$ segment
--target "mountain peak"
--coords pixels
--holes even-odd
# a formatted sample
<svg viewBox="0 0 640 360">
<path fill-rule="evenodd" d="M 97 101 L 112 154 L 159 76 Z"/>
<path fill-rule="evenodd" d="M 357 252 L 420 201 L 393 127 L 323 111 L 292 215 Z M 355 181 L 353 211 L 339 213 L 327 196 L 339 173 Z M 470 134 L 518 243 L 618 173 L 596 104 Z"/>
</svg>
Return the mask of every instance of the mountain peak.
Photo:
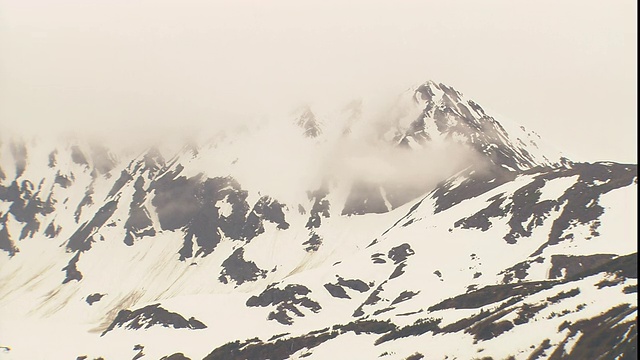
<svg viewBox="0 0 640 360">
<path fill-rule="evenodd" d="M 420 108 L 420 115 L 414 120 L 400 129 L 399 142 L 416 147 L 428 146 L 431 142 L 451 141 L 467 145 L 489 159 L 492 163 L 510 170 L 525 170 L 538 166 L 564 165 L 570 162 L 561 153 L 553 148 L 543 144 L 538 134 L 503 119 L 497 120 L 476 102 L 467 98 L 460 92 L 448 85 L 429 80 L 408 90 L 405 95 L 413 100 L 413 106 Z"/>
<path fill-rule="evenodd" d="M 316 116 L 307 104 L 299 109 L 296 113 L 299 113 L 296 117 L 296 124 L 304 130 L 304 136 L 311 138 L 315 138 L 319 136 L 322 132 L 322 130 Z"/>
</svg>

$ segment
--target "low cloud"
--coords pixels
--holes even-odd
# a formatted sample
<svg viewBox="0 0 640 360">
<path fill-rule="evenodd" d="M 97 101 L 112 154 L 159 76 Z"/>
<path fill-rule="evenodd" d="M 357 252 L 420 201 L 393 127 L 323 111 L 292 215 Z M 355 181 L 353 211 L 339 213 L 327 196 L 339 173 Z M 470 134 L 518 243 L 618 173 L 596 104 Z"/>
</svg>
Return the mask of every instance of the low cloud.
<svg viewBox="0 0 640 360">
<path fill-rule="evenodd" d="M 308 191 L 317 189 L 327 183 L 341 187 L 347 192 L 351 184 L 363 182 L 382 186 L 397 193 L 399 197 L 417 196 L 433 188 L 436 184 L 473 163 L 478 163 L 480 155 L 465 145 L 449 141 L 426 143 L 420 148 L 408 149 L 397 145 L 398 140 L 392 138 L 406 129 L 407 115 L 416 119 L 421 110 L 416 103 L 394 103 L 386 107 L 378 103 L 369 110 L 364 101 L 356 119 L 350 117 L 354 112 L 329 111 L 333 116 L 315 113 L 322 126 L 322 134 L 317 138 L 307 138 L 303 136 L 304 130 L 296 124 L 295 117 L 278 117 L 261 121 L 248 125 L 246 131 L 238 131 L 218 143 L 210 155 L 204 155 L 198 168 L 210 170 L 209 176 L 219 176 L 221 171 L 227 171 L 241 183 L 244 188 L 261 191 L 263 195 L 269 195 L 289 204 L 295 204 Z"/>
</svg>

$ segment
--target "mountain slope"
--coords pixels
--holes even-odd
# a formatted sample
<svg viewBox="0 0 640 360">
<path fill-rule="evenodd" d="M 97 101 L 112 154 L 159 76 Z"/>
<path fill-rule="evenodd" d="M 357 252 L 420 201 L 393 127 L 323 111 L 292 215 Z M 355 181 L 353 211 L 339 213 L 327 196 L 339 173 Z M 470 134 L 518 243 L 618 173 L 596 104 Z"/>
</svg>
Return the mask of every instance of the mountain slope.
<svg viewBox="0 0 640 360">
<path fill-rule="evenodd" d="M 637 242 L 637 166 L 611 163 L 574 163 L 542 145 L 534 133 L 497 121 L 475 103 L 447 85 L 428 82 L 402 95 L 382 120 L 371 121 L 359 102 L 334 115 L 317 115 L 307 106 L 287 119 L 228 130 L 205 142 L 189 144 L 177 152 L 154 147 L 134 156 L 79 142 L 66 144 L 4 139 L 0 147 L 0 307 L 2 311 L 0 346 L 10 347 L 0 358 L 129 358 L 251 359 L 340 358 L 568 358 L 631 356 L 637 345 Z M 604 336 L 608 346 L 598 345 Z"/>
</svg>

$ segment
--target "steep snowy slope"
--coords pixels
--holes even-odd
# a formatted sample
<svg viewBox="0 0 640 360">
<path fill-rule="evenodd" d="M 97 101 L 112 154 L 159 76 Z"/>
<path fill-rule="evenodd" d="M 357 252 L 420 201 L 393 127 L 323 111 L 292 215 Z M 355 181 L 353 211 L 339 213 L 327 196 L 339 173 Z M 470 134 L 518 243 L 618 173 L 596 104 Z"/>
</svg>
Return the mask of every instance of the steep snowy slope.
<svg viewBox="0 0 640 360">
<path fill-rule="evenodd" d="M 139 359 L 222 359 L 351 358 L 426 359 L 612 357 L 636 352 L 637 284 L 637 166 L 611 163 L 578 164 L 543 146 L 534 133 L 497 121 L 474 102 L 446 85 L 428 82 L 403 94 L 385 116 L 372 118 L 362 103 L 354 102 L 342 112 L 318 115 L 307 106 L 282 119 L 273 119 L 232 129 L 176 150 L 160 147 L 131 155 L 76 141 L 66 143 L 2 139 L 0 146 L 0 338 L 0 358 L 15 359 Z"/>
</svg>

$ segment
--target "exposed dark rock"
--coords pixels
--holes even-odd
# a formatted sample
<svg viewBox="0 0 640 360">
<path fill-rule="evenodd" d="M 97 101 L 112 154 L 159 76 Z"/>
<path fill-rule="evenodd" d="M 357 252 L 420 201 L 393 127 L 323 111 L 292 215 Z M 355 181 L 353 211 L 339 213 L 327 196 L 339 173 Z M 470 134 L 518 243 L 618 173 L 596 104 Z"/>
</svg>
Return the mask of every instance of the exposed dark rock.
<svg viewBox="0 0 640 360">
<path fill-rule="evenodd" d="M 26 205 L 22 210 L 24 216 L 29 218 L 26 222 L 23 228 L 19 237 L 19 241 L 27 237 L 33 237 L 34 234 L 39 231 L 40 223 L 36 216 L 38 214 L 42 213 L 43 208 L 40 208 L 39 200 L 35 200 L 31 199 L 33 200 L 28 201 Z M 15 210 L 15 208 L 12 209 Z"/>
<path fill-rule="evenodd" d="M 221 282 L 226 284 L 230 281 L 234 281 L 238 286 L 243 284 L 245 282 L 251 282 L 256 280 L 259 278 L 266 278 L 267 271 L 258 268 L 254 262 L 245 260 L 244 257 L 244 250 L 241 248 L 237 248 L 222 264 L 222 270 L 219 279 Z"/>
<path fill-rule="evenodd" d="M 481 164 L 476 164 L 477 169 L 471 168 L 459 175 L 464 180 L 459 184 L 456 183 L 457 178 L 450 179 L 438 185 L 431 195 L 436 200 L 435 211 L 437 213 L 446 210 L 458 204 L 467 199 L 473 198 L 499 186 L 515 179 L 518 174 L 498 167 L 486 167 Z"/>
<path fill-rule="evenodd" d="M 481 107 L 472 101 L 464 101 L 459 92 L 442 84 L 429 83 L 424 85 L 416 91 L 416 97 L 426 101 L 425 107 L 419 121 L 425 116 L 434 120 L 439 134 L 449 139 L 465 139 L 456 141 L 464 143 L 484 155 L 494 164 L 498 166 L 507 166 L 516 170 L 523 170 L 539 165 L 529 152 L 522 142 L 514 143 L 515 139 L 509 140 L 509 136 L 501 125 L 493 118 L 487 115 Z M 415 138 L 416 142 L 424 141 L 424 125 L 411 126 L 406 135 Z M 442 102 L 436 102 L 433 90 L 426 90 L 432 87 L 445 92 L 442 96 Z M 477 114 L 472 114 L 472 110 Z"/>
<path fill-rule="evenodd" d="M 248 216 L 243 231 L 243 238 L 247 241 L 249 241 L 261 234 L 265 231 L 263 224 L 264 220 L 277 224 L 277 229 L 285 230 L 289 228 L 289 224 L 285 220 L 285 216 L 283 210 L 284 206 L 277 201 L 267 196 L 263 196 L 258 201 Z"/>
<path fill-rule="evenodd" d="M 425 356 L 420 353 L 416 352 L 405 359 L 406 360 L 419 360 L 425 358 L 423 357 Z"/>
<path fill-rule="evenodd" d="M 191 359 L 187 357 L 182 353 L 176 353 L 171 355 L 162 357 L 160 360 L 191 360 Z"/>
<path fill-rule="evenodd" d="M 562 300 L 563 299 L 574 297 L 581 293 L 579 288 L 575 288 L 566 292 L 562 291 L 555 295 L 547 298 L 547 300 L 551 303 L 556 303 Z"/>
<path fill-rule="evenodd" d="M 551 260 L 551 268 L 549 271 L 549 279 L 570 278 L 587 270 L 596 268 L 608 262 L 615 257 L 615 255 L 609 254 L 596 254 L 592 255 L 579 256 L 565 255 L 552 255 Z M 562 270 L 564 270 L 564 275 Z"/>
<path fill-rule="evenodd" d="M 152 326 L 159 325 L 176 329 L 184 328 L 194 330 L 207 328 L 207 326 L 198 320 L 192 317 L 187 320 L 182 315 L 171 312 L 163 308 L 158 304 L 152 304 L 136 310 L 120 310 L 113 321 L 101 335 L 102 336 L 118 327 L 123 327 L 127 329 L 138 329 L 143 328 L 147 329 Z"/>
<path fill-rule="evenodd" d="M 310 230 L 315 228 L 319 228 L 321 224 L 321 217 L 330 218 L 330 204 L 326 197 L 328 194 L 328 190 L 325 185 L 318 190 L 308 193 L 309 199 L 314 201 L 312 208 L 311 208 L 308 220 L 306 224 L 306 228 Z"/>
<path fill-rule="evenodd" d="M 387 307 L 382 309 L 376 310 L 372 313 L 372 317 L 373 315 L 374 317 L 380 314 L 391 311 L 395 309 L 395 307 Z"/>
<path fill-rule="evenodd" d="M 554 173 L 552 172 L 543 177 L 538 177 L 533 181 L 514 192 L 512 199 L 512 204 L 510 210 L 512 215 L 508 222 L 510 229 L 509 233 L 505 235 L 504 239 L 508 243 L 512 244 L 516 243 L 518 238 L 531 236 L 532 230 L 536 227 L 541 226 L 551 210 L 558 207 L 559 202 L 555 200 L 547 200 L 540 202 L 541 193 L 541 189 L 547 181 L 554 179 L 560 172 Z M 530 221 L 525 225 L 526 221 Z"/>
<path fill-rule="evenodd" d="M 293 319 L 290 314 L 300 317 L 305 316 L 297 306 L 304 307 L 315 313 L 321 311 L 321 305 L 306 296 L 312 291 L 302 285 L 292 284 L 288 285 L 283 289 L 276 287 L 276 284 L 270 284 L 260 295 L 251 297 L 246 301 L 246 306 L 251 307 L 261 306 L 259 307 L 276 306 L 275 311 L 270 312 L 268 319 L 277 321 L 282 324 L 289 325 L 293 324 Z"/>
<path fill-rule="evenodd" d="M 125 184 L 132 180 L 133 180 L 133 178 L 126 170 L 122 170 L 120 177 L 115 181 L 112 187 L 107 196 L 107 198 L 110 198 L 114 196 L 123 188 Z"/>
<path fill-rule="evenodd" d="M 435 95 L 433 91 L 429 85 L 427 84 L 421 84 L 416 90 L 416 96 L 423 100 L 427 101 L 428 102 L 432 101 L 432 100 Z"/>
<path fill-rule="evenodd" d="M 626 304 L 621 304 L 604 313 L 589 319 L 584 319 L 568 325 L 569 333 L 566 338 L 548 358 L 552 360 L 566 359 L 573 360 L 591 358 L 610 359 L 637 359 L 637 321 L 631 321 L 621 322 L 625 317 L 637 311 L 637 307 Z M 566 343 L 571 337 L 575 337 L 579 330 L 581 335 L 569 354 L 564 348 Z"/>
<path fill-rule="evenodd" d="M 418 182 L 406 182 L 395 180 L 389 181 L 381 184 L 381 189 L 383 189 L 385 197 L 388 202 L 387 211 L 392 210 L 418 198 L 434 189 L 433 183 L 428 181 Z M 407 151 L 411 151 L 408 148 Z"/>
<path fill-rule="evenodd" d="M 505 241 L 511 244 L 516 243 L 518 238 L 523 237 L 529 237 L 534 227 L 541 226 L 551 210 L 557 207 L 560 203 L 555 200 L 547 200 L 539 202 L 541 195 L 541 190 L 544 186 L 545 182 L 562 176 L 566 172 L 547 172 L 537 177 L 530 183 L 515 191 L 511 197 L 509 202 L 505 204 L 506 198 L 504 194 L 499 194 L 489 199 L 490 203 L 488 207 L 469 217 L 460 220 L 453 225 L 459 227 L 467 229 L 476 228 L 486 232 L 491 226 L 491 218 L 501 218 L 510 215 L 508 222 L 510 230 L 504 237 Z M 528 221 L 526 225 L 523 224 Z"/>
<path fill-rule="evenodd" d="M 380 284 L 378 286 L 375 290 L 371 292 L 365 301 L 356 309 L 352 315 L 354 317 L 359 317 L 365 315 L 364 310 L 365 306 L 370 306 L 375 305 L 383 299 L 379 296 L 385 288 L 382 287 L 386 284 L 386 280 Z"/>
<path fill-rule="evenodd" d="M 241 343 L 237 341 L 229 343 L 217 348 L 202 360 L 245 360 L 249 359 L 256 360 L 283 360 L 288 358 L 294 353 L 304 348 L 311 349 L 339 335 L 337 331 L 330 331 L 330 332 L 314 335 L 309 335 L 279 340 L 272 342 L 264 343 L 260 341 L 248 341 Z"/>
<path fill-rule="evenodd" d="M 180 167 L 174 171 L 169 171 L 153 183 L 150 190 L 155 190 L 155 195 L 152 202 L 156 209 L 162 230 L 174 230 L 186 226 L 198 211 L 201 205 L 197 200 L 196 195 L 201 182 L 201 177 L 193 177 L 188 179 L 178 175 L 182 168 Z"/>
<path fill-rule="evenodd" d="M 501 208 L 502 203 L 506 200 L 504 193 L 500 193 L 487 200 L 491 201 L 490 205 L 484 209 L 481 210 L 477 213 L 469 217 L 461 219 L 454 223 L 454 226 L 465 229 L 478 229 L 482 231 L 487 231 L 492 225 L 490 218 L 506 216 L 506 211 Z"/>
<path fill-rule="evenodd" d="M 226 183 L 225 179 L 221 178 L 208 179 L 202 184 L 195 184 L 194 192 L 194 197 L 196 201 L 192 200 L 195 206 L 192 210 L 192 214 L 187 213 L 184 215 L 190 218 L 186 225 L 185 244 L 191 243 L 194 237 L 196 241 L 196 245 L 200 248 L 196 251 L 196 256 L 201 255 L 206 256 L 212 252 L 219 243 L 222 237 L 220 226 L 222 222 L 219 212 L 219 208 L 215 205 L 217 201 L 222 200 L 224 196 L 220 191 Z"/>
<path fill-rule="evenodd" d="M 388 209 L 381 192 L 380 185 L 362 181 L 358 181 L 353 184 L 344 207 L 342 211 L 342 215 L 361 215 L 371 213 L 384 213 L 388 211 Z"/>
<path fill-rule="evenodd" d="M 544 352 L 551 347 L 550 341 L 549 339 L 545 339 L 539 346 L 535 348 L 535 349 L 530 355 L 527 360 L 535 360 L 540 358 L 541 357 L 545 357 L 548 355 Z"/>
<path fill-rule="evenodd" d="M 586 269 L 586 270 L 572 277 L 571 280 L 584 278 L 591 275 L 604 272 L 618 276 L 636 279 L 638 278 L 638 261 L 637 252 L 630 254 L 617 257 L 603 264 L 596 267 Z"/>
<path fill-rule="evenodd" d="M 610 164 L 574 164 L 573 168 L 561 168 L 554 171 L 540 172 L 539 168 L 528 172 L 534 173 L 538 172 L 533 181 L 515 191 L 509 202 L 505 202 L 506 198 L 502 193 L 489 199 L 490 205 L 471 216 L 457 221 L 454 226 L 468 229 L 475 228 L 484 231 L 488 230 L 491 225 L 491 218 L 508 217 L 509 232 L 503 238 L 510 244 L 516 243 L 518 238 L 530 236 L 534 228 L 542 225 L 552 210 L 562 209 L 560 216 L 554 221 L 548 242 L 541 246 L 532 256 L 540 255 L 545 247 L 557 244 L 561 241 L 573 238 L 570 228 L 578 224 L 591 224 L 591 237 L 598 236 L 597 228 L 599 224 L 598 218 L 605 211 L 598 203 L 599 196 L 607 192 L 630 184 L 637 175 L 637 167 L 628 165 Z M 556 200 L 548 200 L 540 201 L 541 191 L 546 182 L 562 177 L 570 177 L 576 175 L 580 176 L 575 184 L 568 188 L 563 195 Z M 449 196 L 446 185 L 435 191 L 445 190 L 444 196 Z"/>
<path fill-rule="evenodd" d="M 510 330 L 515 326 L 510 320 L 492 321 L 494 319 L 490 319 L 490 321 L 485 321 L 480 323 L 470 330 L 470 333 L 474 334 L 474 339 L 477 341 L 484 341 L 489 340 L 495 338 L 499 336 L 505 332 Z"/>
<path fill-rule="evenodd" d="M 528 304 L 526 303 L 522 304 L 518 310 L 518 317 L 513 320 L 513 325 L 521 325 L 529 322 L 530 318 L 531 319 L 543 309 L 549 305 L 545 302 L 541 304 Z M 560 300 L 555 300 L 556 302 Z M 555 301 L 550 301 L 552 303 Z"/>
<path fill-rule="evenodd" d="M 84 165 L 88 167 L 90 165 L 89 164 L 86 157 L 82 151 L 78 146 L 75 145 L 71 147 L 71 157 L 73 162 L 80 165 Z"/>
<path fill-rule="evenodd" d="M 407 242 L 398 246 L 393 248 L 389 251 L 388 256 L 395 264 L 397 264 L 407 259 L 407 258 L 415 253 Z"/>
<path fill-rule="evenodd" d="M 266 342 L 264 342 L 257 338 L 247 340 L 243 342 L 237 341 L 228 343 L 222 346 L 217 348 L 204 358 L 204 360 L 244 360 L 248 359 L 255 360 L 282 360 L 292 357 L 290 356 L 304 348 L 309 350 L 314 348 L 325 342 L 343 334 L 351 332 L 358 334 L 382 334 L 397 328 L 393 323 L 374 320 L 360 320 L 343 325 L 334 325 L 331 329 L 327 328 L 310 332 L 306 334 L 298 336 L 286 338 L 279 336 Z"/>
<path fill-rule="evenodd" d="M 57 156 L 58 150 L 53 150 L 48 156 L 48 166 L 49 168 L 53 168 L 56 166 L 57 162 Z"/>
<path fill-rule="evenodd" d="M 24 172 L 26 168 L 27 150 L 26 146 L 24 142 L 20 142 L 12 141 L 10 144 L 10 151 L 14 159 L 16 168 L 16 179 L 20 177 Z"/>
<path fill-rule="evenodd" d="M 11 237 L 6 226 L 7 214 L 0 216 L 0 249 L 5 251 L 9 253 L 9 256 L 13 257 L 20 250 L 16 246 Z"/>
<path fill-rule="evenodd" d="M 71 186 L 73 182 L 69 177 L 58 172 L 56 175 L 54 182 L 54 183 L 58 184 L 63 188 L 67 188 Z"/>
<path fill-rule="evenodd" d="M 301 244 L 306 246 L 305 251 L 309 252 L 316 251 L 319 249 L 322 243 L 322 239 L 315 231 L 311 231 L 310 234 L 310 238 L 306 241 Z"/>
<path fill-rule="evenodd" d="M 303 110 L 296 122 L 298 126 L 300 126 L 304 131 L 304 136 L 311 138 L 315 138 L 320 135 L 322 131 L 318 122 L 315 116 L 308 106 L 303 109 Z"/>
<path fill-rule="evenodd" d="M 334 330 L 340 330 L 344 333 L 351 331 L 357 335 L 362 334 L 383 334 L 398 328 L 392 323 L 389 320 L 383 321 L 372 319 L 370 320 L 356 320 L 349 323 L 345 325 L 335 325 L 331 328 Z"/>
<path fill-rule="evenodd" d="M 570 229 L 577 224 L 591 224 L 591 236 L 598 236 L 597 229 L 599 223 L 598 219 L 604 212 L 604 208 L 598 204 L 599 197 L 610 191 L 633 184 L 637 176 L 637 165 L 627 165 L 608 163 L 597 163 L 593 164 L 575 164 L 573 170 L 567 170 L 566 174 L 578 174 L 580 179 L 572 186 L 557 200 L 562 203 L 566 202 L 560 215 L 553 223 L 548 241 L 532 254 L 533 256 L 541 254 L 546 247 L 555 245 L 574 236 Z"/>
<path fill-rule="evenodd" d="M 440 332 L 455 332 L 463 330 L 468 333 L 473 334 L 476 341 L 483 341 L 497 336 L 517 325 L 526 323 L 550 303 L 557 303 L 567 298 L 579 295 L 579 288 L 560 292 L 537 304 L 523 304 L 519 306 L 515 306 L 523 297 L 557 284 L 561 284 L 577 280 L 603 272 L 620 277 L 637 277 L 637 260 L 634 253 L 626 256 L 615 258 L 595 268 L 591 268 L 568 279 L 557 282 L 543 282 L 519 284 L 521 288 L 516 292 L 503 285 L 486 287 L 461 297 L 472 295 L 473 299 L 467 299 L 468 303 L 448 304 L 452 306 L 441 306 L 445 303 L 450 303 L 451 299 L 430 308 L 429 312 L 445 308 L 474 308 L 506 299 L 509 299 L 497 307 L 488 311 L 481 310 L 479 314 L 466 318 L 435 331 Z M 629 353 L 629 349 L 636 349 L 629 344 L 635 344 L 636 335 L 635 328 L 628 327 L 636 322 L 619 323 L 627 314 L 637 311 L 635 307 L 629 309 L 628 304 L 613 309 L 601 317 L 597 317 L 591 320 L 582 320 L 578 322 L 584 326 L 586 323 L 590 330 L 595 330 L 597 335 L 580 337 L 579 341 L 586 339 L 576 357 L 569 357 L 563 349 L 565 344 L 571 337 L 575 337 L 577 330 L 572 331 L 554 352 L 550 359 L 583 358 L 597 354 L 602 358 L 615 358 L 616 356 L 602 355 L 598 354 L 609 354 L 610 349 L 614 348 L 615 354 Z M 585 304 L 579 304 L 575 310 L 566 309 L 558 315 L 552 312 L 551 316 L 561 316 L 584 309 Z M 517 317 L 512 322 L 502 319 L 507 315 L 517 310 Z M 573 325 L 565 321 L 558 331 L 569 328 Z M 614 328 L 609 335 L 614 337 L 603 337 L 602 332 Z M 542 354 L 537 347 L 530 356 L 534 357 Z M 607 339 L 609 345 L 602 347 L 603 338 Z M 616 311 L 620 310 L 618 314 L 611 316 L 606 315 Z M 589 348 L 588 352 L 582 350 L 585 346 Z M 577 344 L 573 349 L 577 349 L 581 344 Z M 511 296 L 505 296 L 509 291 Z M 579 330 L 585 334 L 588 331 Z M 609 320 L 611 325 L 606 325 Z"/>
<path fill-rule="evenodd" d="M 434 331 L 437 333 L 452 333 L 465 330 L 467 332 L 473 331 L 473 329 L 481 329 L 485 328 L 487 323 L 490 323 L 498 320 L 516 310 L 512 306 L 517 303 L 521 299 L 514 297 L 504 302 L 495 308 L 487 311 L 480 309 L 480 312 L 467 318 L 463 318 L 453 323 L 447 325 L 438 330 Z"/>
<path fill-rule="evenodd" d="M 132 164 L 133 168 L 132 173 L 138 173 L 136 172 L 147 173 L 149 176 L 149 178 L 153 178 L 161 172 L 166 169 L 167 164 L 157 147 L 153 147 L 144 154 L 142 159 Z"/>
<path fill-rule="evenodd" d="M 94 169 L 100 174 L 107 174 L 116 166 L 116 162 L 112 156 L 107 148 L 99 144 L 91 144 L 90 148 L 91 152 L 91 157 L 93 164 Z"/>
<path fill-rule="evenodd" d="M 69 251 L 86 251 L 90 249 L 93 241 L 93 236 L 109 219 L 113 214 L 117 208 L 118 202 L 117 200 L 112 200 L 97 211 L 92 220 L 81 225 L 78 229 L 69 239 L 66 246 Z"/>
<path fill-rule="evenodd" d="M 247 191 L 241 189 L 240 185 L 234 180 L 229 178 L 227 179 L 232 185 L 228 192 L 221 193 L 226 196 L 227 203 L 231 204 L 232 210 L 231 214 L 220 217 L 222 221 L 220 227 L 227 236 L 233 239 L 243 239 L 244 229 L 246 225 L 246 218 L 249 211 L 249 205 L 246 201 L 248 195 Z"/>
<path fill-rule="evenodd" d="M 374 264 L 381 264 L 386 263 L 386 260 L 383 258 L 384 254 L 382 253 L 377 253 L 372 255 L 371 256 L 371 260 L 372 260 Z"/>
<path fill-rule="evenodd" d="M 194 241 L 198 248 L 196 255 L 206 256 L 212 252 L 219 242 L 223 233 L 232 239 L 250 241 L 265 231 L 264 221 L 275 223 L 278 229 L 285 230 L 290 226 L 286 221 L 283 209 L 284 205 L 267 196 L 262 196 L 249 212 L 249 206 L 246 201 L 247 194 L 234 179 L 229 177 L 204 179 L 200 176 L 189 178 L 178 176 L 180 168 L 173 172 L 168 172 L 152 184 L 156 194 L 152 202 L 157 211 L 161 227 L 166 230 L 172 230 L 184 227 L 186 230 L 184 246 L 180 251 L 181 259 L 191 257 Z M 223 200 L 230 204 L 232 211 L 227 215 L 220 215 L 217 202 Z"/>
<path fill-rule="evenodd" d="M 539 257 L 531 260 L 526 260 L 522 262 L 518 263 L 511 267 L 506 269 L 499 273 L 504 275 L 502 282 L 506 284 L 512 282 L 515 278 L 519 280 L 524 280 L 528 275 L 528 271 L 527 271 L 530 267 L 532 263 L 543 263 L 545 258 Z"/>
<path fill-rule="evenodd" d="M 390 341 L 411 336 L 418 336 L 431 331 L 432 332 L 439 329 L 440 319 L 425 318 L 427 319 L 419 319 L 414 322 L 414 324 L 403 327 L 386 333 L 375 341 L 374 345 L 378 345 L 388 341 Z"/>
<path fill-rule="evenodd" d="M 79 204 L 75 211 L 74 216 L 76 223 L 78 222 L 82 212 L 83 207 L 91 205 L 94 203 L 93 200 L 92 196 L 94 191 L 93 186 L 90 186 L 85 193 L 85 195 Z"/>
<path fill-rule="evenodd" d="M 134 185 L 134 192 L 132 201 L 130 205 L 130 209 L 129 216 L 124 226 L 126 233 L 124 243 L 130 246 L 133 245 L 134 239 L 139 239 L 146 236 L 154 236 L 156 233 L 148 210 L 144 204 L 146 197 L 146 192 L 143 187 L 144 185 L 144 178 L 139 176 Z"/>
<path fill-rule="evenodd" d="M 181 248 L 178 252 L 180 261 L 184 261 L 188 258 L 194 257 L 193 256 L 193 245 L 192 236 L 188 236 L 183 239 L 183 245 Z"/>
<path fill-rule="evenodd" d="M 498 302 L 516 296 L 526 296 L 549 288 L 557 283 L 553 281 L 537 281 L 528 283 L 493 285 L 487 286 L 480 289 L 445 300 L 429 308 L 428 311 L 433 311 L 450 308 L 457 309 L 468 309 L 479 308 L 485 305 Z"/>
<path fill-rule="evenodd" d="M 389 279 L 393 279 L 398 277 L 402 275 L 404 272 L 404 268 L 406 267 L 406 263 L 402 263 L 398 264 L 392 273 L 389 277 Z"/>
<path fill-rule="evenodd" d="M 287 332 L 287 333 L 278 334 L 274 335 L 268 339 L 268 341 L 272 341 L 283 337 L 287 335 L 289 335 L 291 334 Z"/>
<path fill-rule="evenodd" d="M 136 360 L 144 356 L 145 355 L 143 351 L 144 350 L 144 346 L 138 344 L 134 346 L 133 349 L 135 352 L 137 349 L 138 353 L 132 358 L 132 360 Z"/>
<path fill-rule="evenodd" d="M 515 297 L 510 299 L 496 308 L 485 312 L 481 309 L 480 313 L 468 318 L 464 318 L 454 323 L 435 331 L 437 333 L 442 332 L 446 333 L 457 332 L 462 330 L 474 336 L 474 342 L 490 340 L 499 336 L 503 333 L 510 330 L 516 325 L 528 322 L 535 314 L 535 312 L 546 307 L 546 303 L 539 306 L 524 304 L 520 307 L 514 307 L 513 305 L 519 302 L 519 298 Z M 519 315 L 512 321 L 502 319 L 517 310 Z"/>
<path fill-rule="evenodd" d="M 7 187 L 0 185 L 0 200 L 6 201 L 9 202 L 13 202 L 18 200 L 21 199 L 21 189 L 18 185 L 16 181 L 15 180 Z"/>
<path fill-rule="evenodd" d="M 90 305 L 93 305 L 93 303 L 100 301 L 106 294 L 95 293 L 87 296 L 85 301 Z"/>
<path fill-rule="evenodd" d="M 391 302 L 391 306 L 408 300 L 412 298 L 416 295 L 420 293 L 420 291 L 416 292 L 410 291 L 402 291 L 398 296 L 398 297 Z"/>
<path fill-rule="evenodd" d="M 82 273 L 77 269 L 77 263 L 79 259 L 81 251 L 78 251 L 71 259 L 67 265 L 62 270 L 67 272 L 65 278 L 62 283 L 63 284 L 67 283 L 73 280 L 80 281 L 83 277 Z"/>
<path fill-rule="evenodd" d="M 324 285 L 325 289 L 334 297 L 338 298 L 351 299 L 351 298 L 341 286 L 329 283 Z"/>
<path fill-rule="evenodd" d="M 20 240 L 28 237 L 32 237 L 40 229 L 40 222 L 37 215 L 46 215 L 51 213 L 55 210 L 54 206 L 55 202 L 50 195 L 44 202 L 40 197 L 38 191 L 34 192 L 34 185 L 29 181 L 24 179 L 19 187 L 15 180 L 7 187 L 0 185 L 0 200 L 11 202 L 8 212 L 12 214 L 17 221 L 24 224 L 19 237 Z"/>
<path fill-rule="evenodd" d="M 45 236 L 52 238 L 56 237 L 60 232 L 63 229 L 59 226 L 55 226 L 55 221 L 52 221 L 47 227 L 45 230 Z"/>
<path fill-rule="evenodd" d="M 616 286 L 622 283 L 626 280 L 624 276 L 619 276 L 618 274 L 614 274 L 613 277 L 609 277 L 604 279 L 594 285 L 599 289 L 601 289 L 605 287 L 609 287 Z"/>
<path fill-rule="evenodd" d="M 362 293 L 365 292 L 369 291 L 370 287 L 370 286 L 365 283 L 364 281 L 357 279 L 344 279 L 338 276 L 338 280 L 337 284 L 341 286 L 347 287 L 351 289 Z"/>
</svg>

